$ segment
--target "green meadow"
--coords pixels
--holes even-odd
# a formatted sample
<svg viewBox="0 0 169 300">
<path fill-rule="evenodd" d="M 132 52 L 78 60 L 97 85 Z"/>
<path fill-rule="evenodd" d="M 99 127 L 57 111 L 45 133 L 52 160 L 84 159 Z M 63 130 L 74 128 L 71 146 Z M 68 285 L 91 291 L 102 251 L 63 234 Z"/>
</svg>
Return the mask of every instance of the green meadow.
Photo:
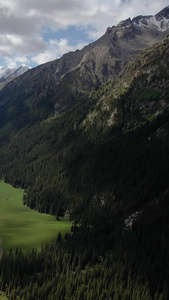
<svg viewBox="0 0 169 300">
<path fill-rule="evenodd" d="M 22 201 L 23 193 L 23 189 L 14 188 L 10 185 L 0 181 L 0 238 L 2 242 L 1 247 L 5 250 L 16 248 L 20 248 L 25 251 L 35 248 L 40 249 L 41 244 L 45 242 L 49 242 L 55 239 L 59 232 L 63 234 L 69 231 L 71 227 L 71 223 L 67 220 L 61 217 L 57 222 L 55 217 L 50 215 L 38 213 L 37 211 L 32 210 L 26 206 L 23 206 Z"/>
<path fill-rule="evenodd" d="M 4 293 L 3 293 L 1 294 L 0 295 L 0 300 L 7 300 L 9 298 L 6 297 Z"/>
</svg>

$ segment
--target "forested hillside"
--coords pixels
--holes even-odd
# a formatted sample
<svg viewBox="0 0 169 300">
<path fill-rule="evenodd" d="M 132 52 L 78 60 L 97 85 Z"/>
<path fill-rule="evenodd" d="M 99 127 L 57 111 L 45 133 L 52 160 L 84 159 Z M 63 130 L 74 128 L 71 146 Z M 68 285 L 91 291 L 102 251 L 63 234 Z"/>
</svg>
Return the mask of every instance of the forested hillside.
<svg viewBox="0 0 169 300">
<path fill-rule="evenodd" d="M 163 42 L 146 51 L 134 60 L 115 78 L 91 93 L 89 97 L 87 93 L 75 106 L 64 113 L 9 134 L 8 139 L 5 134 L 1 149 L 1 175 L 6 181 L 23 188 L 27 189 L 27 196 L 24 200 L 31 208 L 35 208 L 41 212 L 62 213 L 67 209 L 74 211 L 81 205 L 91 202 L 91 199 L 97 199 L 98 204 L 104 197 L 104 202 L 109 201 L 120 204 L 129 211 L 142 208 L 143 204 L 151 201 L 167 188 L 168 182 L 167 178 L 168 168 L 167 162 L 168 152 L 168 146 L 167 142 L 168 132 L 168 37 Z M 1 130 L 2 134 L 7 130 L 4 126 Z"/>
<path fill-rule="evenodd" d="M 169 295 L 168 282 L 168 258 L 169 253 L 168 232 L 169 208 L 168 201 L 169 183 L 168 179 L 169 169 L 169 146 L 168 142 L 169 126 L 169 112 L 168 108 L 169 86 L 169 38 L 165 37 L 164 41 L 143 52 L 125 67 L 119 75 L 102 86 L 94 90 L 90 95 L 86 94 L 72 108 L 56 116 L 11 132 L 7 135 L 9 123 L 1 129 L 1 143 L 0 174 L 4 180 L 25 189 L 23 203 L 42 212 L 58 215 L 68 212 L 73 223 L 72 233 L 64 236 L 58 235 L 57 241 L 49 245 L 43 245 L 40 253 L 34 249 L 31 253 L 24 254 L 19 250 L 14 253 L 4 254 L 1 264 L 1 289 L 6 292 L 10 299 L 94 299 L 161 299 L 168 299 Z M 135 213 L 134 218 L 129 216 Z"/>
<path fill-rule="evenodd" d="M 65 54 L 61 58 L 32 69 L 6 84 L 0 91 L 0 178 L 16 187 L 24 188 L 23 204 L 42 213 L 55 215 L 59 221 L 59 216 L 67 216 L 72 223 L 71 232 L 64 235 L 59 234 L 52 243 L 43 244 L 40 251 L 34 249 L 26 253 L 17 248 L 3 254 L 0 264 L 0 290 L 11 300 L 156 300 L 169 300 L 168 278 L 169 274 L 169 242 L 168 237 L 169 213 L 169 57 L 169 6 L 154 16 L 140 16 L 120 22 L 117 26 L 109 27 L 101 38 L 80 50 Z"/>
</svg>

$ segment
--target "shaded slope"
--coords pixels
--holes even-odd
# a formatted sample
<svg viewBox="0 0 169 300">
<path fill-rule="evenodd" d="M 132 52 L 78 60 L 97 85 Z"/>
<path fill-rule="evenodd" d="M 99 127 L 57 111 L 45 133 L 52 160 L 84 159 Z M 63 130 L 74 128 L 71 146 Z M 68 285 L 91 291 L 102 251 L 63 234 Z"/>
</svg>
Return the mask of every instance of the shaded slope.
<svg viewBox="0 0 169 300">
<path fill-rule="evenodd" d="M 69 110 L 52 118 L 16 132 L 10 137 L 10 141 L 1 143 L 0 172 L 4 179 L 13 183 L 27 188 L 27 197 L 23 199 L 27 204 L 41 211 L 57 214 L 63 212 L 67 209 L 69 213 L 73 213 L 74 222 L 79 222 L 82 226 L 72 226 L 72 234 L 63 237 L 59 236 L 55 242 L 50 245 L 44 245 L 40 254 L 34 250 L 24 256 L 19 250 L 13 255 L 5 255 L 0 265 L 1 273 L 1 289 L 7 292 L 8 296 L 15 300 L 18 296 L 22 299 L 77 299 L 168 300 L 169 296 L 168 279 L 169 270 L 168 266 L 169 254 L 168 230 L 169 210 L 168 200 L 169 194 L 169 183 L 168 179 L 169 169 L 169 111 L 168 106 L 169 102 L 169 37 L 164 41 L 145 51 L 123 69 L 119 76 L 103 85 L 88 96 L 84 96 L 82 100 Z M 124 220 L 139 209 L 139 217 L 134 222 L 131 228 L 125 228 Z"/>
<path fill-rule="evenodd" d="M 27 204 L 39 210 L 54 213 L 70 208 L 78 212 L 96 198 L 96 203 L 111 201 L 113 206 L 117 206 L 124 211 L 131 212 L 142 207 L 168 189 L 168 125 L 168 89 L 169 75 L 168 71 L 169 41 L 167 37 L 163 42 L 146 51 L 126 67 L 119 77 L 107 83 L 91 94 L 90 98 L 86 97 L 69 111 L 35 125 L 27 129 L 23 129 L 11 137 L 10 142 L 1 147 L 1 173 L 8 182 L 28 188 L 27 199 Z"/>
</svg>

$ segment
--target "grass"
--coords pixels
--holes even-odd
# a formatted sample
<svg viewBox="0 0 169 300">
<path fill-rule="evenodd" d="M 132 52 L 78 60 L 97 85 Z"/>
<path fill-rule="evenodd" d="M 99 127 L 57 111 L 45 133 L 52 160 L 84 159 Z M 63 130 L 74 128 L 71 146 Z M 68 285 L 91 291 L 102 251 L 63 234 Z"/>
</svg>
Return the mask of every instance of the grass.
<svg viewBox="0 0 169 300">
<path fill-rule="evenodd" d="M 14 188 L 10 185 L 0 181 L 0 238 L 2 241 L 1 247 L 5 250 L 13 249 L 18 247 L 25 251 L 35 248 L 40 249 L 42 243 L 47 242 L 54 240 L 57 236 L 59 232 L 63 234 L 69 231 L 71 227 L 71 223 L 66 219 L 62 218 L 58 221 L 56 221 L 55 217 L 50 215 L 45 214 L 41 214 L 36 211 L 32 210 L 26 206 L 22 205 L 23 190 Z"/>
<path fill-rule="evenodd" d="M 8 298 L 4 295 L 6 294 L 0 291 L 0 300 L 7 300 Z"/>
</svg>

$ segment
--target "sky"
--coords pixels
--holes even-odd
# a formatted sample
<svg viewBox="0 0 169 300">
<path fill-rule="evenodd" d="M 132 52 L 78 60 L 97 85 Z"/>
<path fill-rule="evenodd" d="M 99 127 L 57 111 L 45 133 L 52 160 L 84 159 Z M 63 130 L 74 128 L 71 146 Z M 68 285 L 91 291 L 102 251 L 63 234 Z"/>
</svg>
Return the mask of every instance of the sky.
<svg viewBox="0 0 169 300">
<path fill-rule="evenodd" d="M 0 67 L 5 66 L 12 68 L 22 65 L 33 67 L 58 58 L 70 51 L 80 50 L 86 45 L 94 41 L 104 34 L 107 28 L 116 25 L 121 21 L 130 17 L 132 18 L 139 15 L 154 15 L 164 8 L 169 5 L 169 0 L 109 0 L 20 0 L 0 0 Z"/>
</svg>

